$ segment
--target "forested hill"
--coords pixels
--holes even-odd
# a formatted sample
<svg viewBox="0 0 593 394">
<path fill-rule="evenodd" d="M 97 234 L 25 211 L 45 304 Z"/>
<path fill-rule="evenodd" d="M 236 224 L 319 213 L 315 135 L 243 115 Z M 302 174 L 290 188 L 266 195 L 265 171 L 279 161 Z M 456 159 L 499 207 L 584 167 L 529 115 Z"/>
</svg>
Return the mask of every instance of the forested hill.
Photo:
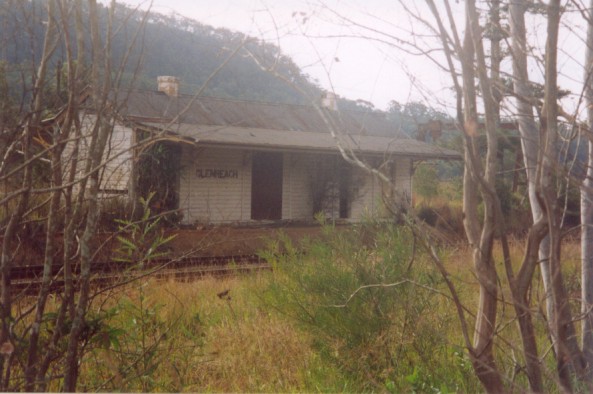
<svg viewBox="0 0 593 394">
<path fill-rule="evenodd" d="M 195 94 L 210 77 L 203 94 L 207 96 L 291 103 L 304 103 L 309 100 L 294 88 L 297 87 L 313 97 L 319 97 L 321 90 L 307 79 L 296 64 L 288 57 L 283 55 L 277 46 L 257 40 L 227 29 L 215 28 L 181 16 L 168 16 L 152 13 L 146 26 L 143 39 L 143 57 L 140 87 L 154 88 L 157 75 L 172 75 L 181 78 L 181 93 Z M 141 14 L 126 29 L 135 30 L 140 21 Z M 278 73 L 285 81 L 274 74 Z M 118 48 L 122 53 L 124 48 Z M 273 68 L 273 72 L 266 71 Z"/>
<path fill-rule="evenodd" d="M 127 57 L 124 85 L 151 90 L 156 89 L 156 78 L 160 75 L 170 75 L 180 77 L 180 93 L 195 94 L 204 86 L 201 95 L 228 98 L 297 104 L 306 104 L 322 95 L 322 89 L 309 79 L 297 65 L 276 46 L 231 30 L 209 26 L 179 15 L 165 15 L 153 12 L 149 14 L 118 4 L 114 12 L 112 51 L 114 70 Z M 40 59 L 47 22 L 46 0 L 0 1 L 0 82 L 5 81 L 14 98 L 21 101 L 30 91 L 31 77 Z M 419 122 L 446 116 L 417 103 L 402 105 L 394 102 L 386 116 L 395 127 L 413 136 Z M 60 40 L 48 67 L 55 78 L 50 78 L 56 90 L 60 90 L 60 77 L 66 50 L 64 40 Z M 338 102 L 341 110 L 375 111 L 371 103 L 340 98 Z M 108 8 L 99 6 L 103 38 L 107 32 Z M 64 13 L 71 12 L 71 35 L 74 31 L 75 20 L 72 10 L 60 9 Z M 127 48 L 133 48 L 130 55 L 126 57 Z"/>
<path fill-rule="evenodd" d="M 119 4 L 115 11 L 113 50 L 113 60 L 116 65 L 124 58 L 127 48 L 135 47 L 127 63 L 126 83 L 134 82 L 136 88 L 155 89 L 157 75 L 172 75 L 181 78 L 181 93 L 195 94 L 219 67 L 224 64 L 218 73 L 210 79 L 202 94 L 219 97 L 290 103 L 305 103 L 310 100 L 295 90 L 295 86 L 315 98 L 321 94 L 321 89 L 309 80 L 289 57 L 283 55 L 278 47 L 227 29 L 215 28 L 178 15 L 168 16 L 152 12 L 147 16 L 142 12 Z M 37 65 L 42 50 L 46 21 L 46 2 L 42 0 L 27 1 L 5 1 L 0 3 L 0 60 L 6 65 L 9 80 L 18 81 L 23 69 L 30 70 Z M 56 71 L 64 57 L 65 47 L 60 42 L 53 57 L 51 70 Z M 100 6 L 101 25 L 105 36 L 107 25 L 108 8 Z M 285 81 L 265 69 L 272 69 L 283 77 Z M 145 29 L 141 28 L 146 17 Z M 72 28 L 75 23 L 72 15 Z"/>
</svg>

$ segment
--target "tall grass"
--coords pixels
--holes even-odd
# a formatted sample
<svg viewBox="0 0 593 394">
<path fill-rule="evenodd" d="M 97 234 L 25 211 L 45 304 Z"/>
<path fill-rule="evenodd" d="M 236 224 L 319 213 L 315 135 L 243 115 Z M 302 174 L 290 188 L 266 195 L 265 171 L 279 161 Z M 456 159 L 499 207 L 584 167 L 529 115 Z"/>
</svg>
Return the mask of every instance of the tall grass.
<svg viewBox="0 0 593 394">
<path fill-rule="evenodd" d="M 288 321 L 262 308 L 256 294 L 266 280 L 266 274 L 227 279 L 208 278 L 195 282 L 187 283 L 174 281 L 160 282 L 153 280 L 127 288 L 116 297 L 109 297 L 108 305 L 98 302 L 103 312 L 109 311 L 102 328 L 105 340 L 88 352 L 82 363 L 81 390 L 88 391 L 247 392 L 326 391 L 349 391 L 348 377 L 341 375 L 332 365 L 324 365 L 312 346 L 313 339 L 308 333 L 298 330 Z"/>
<path fill-rule="evenodd" d="M 410 233 L 404 229 L 390 225 L 367 225 L 352 228 L 349 232 L 337 232 L 330 226 L 325 227 L 321 238 L 306 240 L 300 245 L 294 245 L 287 239 L 281 240 L 275 247 L 282 253 L 267 253 L 267 259 L 273 262 L 274 274 L 267 293 L 269 304 L 318 338 L 315 346 L 325 361 L 345 371 L 355 379 L 357 390 L 419 391 L 428 392 L 471 391 L 479 389 L 468 368 L 464 353 L 455 341 L 454 322 L 448 312 L 450 307 L 444 299 L 439 299 L 440 280 L 416 249 Z"/>
<path fill-rule="evenodd" d="M 95 331 L 81 366 L 81 391 L 253 392 L 343 392 L 378 391 L 401 392 L 477 392 L 482 389 L 475 378 L 460 337 L 459 322 L 441 279 L 425 256 L 414 248 L 414 243 L 406 229 L 380 225 L 368 225 L 337 232 L 330 226 L 325 227 L 321 237 L 295 244 L 287 238 L 276 240 L 264 254 L 274 266 L 274 271 L 224 279 L 207 278 L 193 282 L 147 280 L 93 300 L 93 314 L 89 329 Z M 508 381 L 526 388 L 520 341 L 508 290 L 501 292 L 496 355 Z M 477 285 L 471 262 L 471 250 L 463 245 L 445 247 L 440 252 L 467 310 L 470 327 L 476 306 Z M 538 310 L 542 308 L 543 293 L 537 277 L 531 290 L 543 362 L 549 365 L 547 379 L 554 379 L 554 362 L 547 343 L 545 321 Z M 578 298 L 578 248 L 568 241 L 564 246 L 566 276 L 575 278 L 571 290 Z M 520 263 L 524 250 L 523 239 L 511 239 L 511 250 L 515 267 Z M 502 273 L 502 257 L 497 249 L 494 258 Z M 509 289 L 501 274 L 501 288 Z"/>
</svg>

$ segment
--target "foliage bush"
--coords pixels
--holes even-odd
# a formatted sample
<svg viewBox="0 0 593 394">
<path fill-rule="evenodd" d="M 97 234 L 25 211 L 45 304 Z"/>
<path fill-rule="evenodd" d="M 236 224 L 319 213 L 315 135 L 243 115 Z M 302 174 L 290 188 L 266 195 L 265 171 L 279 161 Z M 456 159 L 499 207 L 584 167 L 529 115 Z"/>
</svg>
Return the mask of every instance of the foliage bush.
<svg viewBox="0 0 593 394">
<path fill-rule="evenodd" d="M 140 203 L 143 208 L 143 214 L 139 221 L 133 221 L 116 219 L 115 221 L 118 225 L 118 234 L 116 238 L 118 242 L 118 246 L 114 251 L 113 261 L 132 264 L 142 268 L 148 262 L 166 256 L 169 252 L 163 248 L 176 237 L 176 234 L 165 236 L 163 229 L 160 224 L 162 217 L 154 217 L 150 206 L 153 196 L 152 192 L 146 199 L 140 197 Z"/>
<path fill-rule="evenodd" d="M 273 278 L 265 294 L 266 302 L 313 333 L 317 339 L 316 346 L 325 359 L 337 365 L 347 373 L 355 377 L 360 390 L 384 390 L 398 392 L 404 390 L 436 392 L 477 389 L 470 377 L 468 363 L 459 362 L 464 353 L 450 344 L 447 335 L 449 320 L 441 312 L 439 300 L 430 289 L 439 286 L 439 276 L 423 266 L 421 257 L 414 255 L 414 242 L 410 233 L 403 228 L 390 225 L 371 224 L 340 231 L 330 226 L 324 226 L 321 237 L 295 245 L 287 237 L 273 244 L 264 256 L 274 267 Z"/>
<path fill-rule="evenodd" d="M 198 316 L 188 316 L 182 313 L 165 318 L 162 309 L 172 307 L 147 296 L 148 281 L 137 286 L 137 293 L 134 297 L 124 296 L 113 307 L 105 309 L 100 319 L 100 328 L 94 339 L 93 351 L 89 352 L 85 360 L 88 375 L 83 378 L 87 390 L 110 391 L 140 391 L 144 392 L 157 391 L 180 391 L 183 387 L 183 376 L 203 353 L 203 328 Z"/>
</svg>

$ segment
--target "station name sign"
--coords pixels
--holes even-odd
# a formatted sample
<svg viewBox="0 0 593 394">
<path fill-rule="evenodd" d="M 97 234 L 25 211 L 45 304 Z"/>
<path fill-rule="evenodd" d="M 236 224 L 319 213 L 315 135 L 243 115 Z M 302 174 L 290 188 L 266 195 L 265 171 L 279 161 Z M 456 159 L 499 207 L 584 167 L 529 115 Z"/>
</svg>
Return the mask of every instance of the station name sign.
<svg viewBox="0 0 593 394">
<path fill-rule="evenodd" d="M 238 179 L 238 170 L 218 169 L 204 169 L 200 168 L 196 170 L 196 174 L 198 178 L 208 178 L 227 179 L 225 178 Z"/>
</svg>

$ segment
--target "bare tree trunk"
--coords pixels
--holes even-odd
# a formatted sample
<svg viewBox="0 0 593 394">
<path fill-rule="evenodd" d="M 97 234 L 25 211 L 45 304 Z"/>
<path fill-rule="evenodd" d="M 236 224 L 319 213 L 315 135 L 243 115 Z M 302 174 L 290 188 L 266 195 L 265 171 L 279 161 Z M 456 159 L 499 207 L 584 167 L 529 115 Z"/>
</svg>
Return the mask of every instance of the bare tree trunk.
<svg viewBox="0 0 593 394">
<path fill-rule="evenodd" d="M 516 98 L 516 113 L 517 117 L 527 181 L 530 206 L 534 223 L 539 222 L 544 217 L 543 209 L 536 193 L 537 166 L 539 161 L 538 154 L 540 146 L 539 137 L 539 131 L 533 113 L 533 97 L 530 87 L 527 66 L 527 51 L 525 21 L 524 16 L 527 6 L 526 0 L 520 0 L 509 3 L 511 35 L 512 35 L 511 47 L 513 59 L 513 91 Z M 547 306 L 548 318 L 552 321 L 553 313 L 553 305 L 551 301 L 549 263 L 547 258 L 550 244 L 543 242 L 539 247 L 539 256 L 544 286 L 547 296 Z"/>
<path fill-rule="evenodd" d="M 497 142 L 496 127 L 498 116 L 497 103 L 494 99 L 491 83 L 487 73 L 479 23 L 474 1 L 466 1 L 466 28 L 463 43 L 458 38 L 452 13 L 449 4 L 445 2 L 446 9 L 453 36 L 452 44 L 461 62 L 463 85 L 458 84 L 449 47 L 450 40 L 446 32 L 435 3 L 431 0 L 426 0 L 438 24 L 437 30 L 444 48 L 451 75 L 457 91 L 457 116 L 464 133 L 464 155 L 465 161 L 463 183 L 463 202 L 464 224 L 467 239 L 473 251 L 473 261 L 480 288 L 473 343 L 468 349 L 474 370 L 487 392 L 505 392 L 502 377 L 496 366 L 493 350 L 494 339 L 496 335 L 496 326 L 498 294 L 497 275 L 492 256 L 492 249 L 495 231 L 500 231 L 500 224 L 495 220 L 500 208 L 494 186 L 496 167 Z M 487 154 L 485 167 L 482 163 L 477 141 L 480 134 L 477 107 L 477 94 L 475 86 L 476 70 L 485 101 L 486 117 Z M 478 213 L 479 196 L 483 198 L 485 209 L 482 225 Z"/>
<path fill-rule="evenodd" d="M 75 66 L 69 66 L 69 83 L 72 83 L 73 94 L 69 97 L 69 107 L 71 108 L 72 120 L 74 128 L 74 139 L 71 160 L 67 165 L 69 166 L 69 178 L 66 183 L 69 185 L 65 190 L 64 197 L 65 202 L 63 251 L 64 277 L 64 290 L 67 306 L 66 310 L 72 320 L 73 319 L 75 306 L 74 287 L 74 282 L 72 270 L 72 257 L 71 255 L 74 244 L 75 229 L 77 225 L 82 199 L 84 193 L 79 194 L 80 199 L 77 203 L 73 194 L 74 188 L 73 186 L 78 166 L 79 148 L 82 127 L 80 123 L 78 103 L 79 95 L 83 90 L 82 81 L 84 72 L 85 56 L 85 46 L 84 27 L 80 2 L 75 2 L 74 6 L 74 10 L 77 56 Z"/>
<path fill-rule="evenodd" d="M 545 67 L 545 94 L 543 111 L 545 115 L 542 139 L 543 145 L 542 170 L 540 174 L 540 185 L 546 214 L 548 221 L 548 232 L 550 240 L 550 251 L 548 256 L 550 267 L 552 296 L 554 304 L 555 326 L 558 344 L 557 365 L 560 382 L 564 389 L 568 391 L 572 391 L 572 377 L 575 372 L 579 378 L 584 372 L 584 360 L 578 345 L 567 293 L 564 283 L 560 258 L 561 253 L 560 218 L 555 186 L 554 181 L 554 172 L 557 167 L 558 116 L 557 61 L 557 46 L 560 16 L 560 0 L 554 0 L 549 2 L 547 9 L 548 21 Z"/>
<path fill-rule="evenodd" d="M 52 146 L 49 152 L 51 159 L 51 195 L 48 216 L 46 222 L 46 234 L 43 270 L 40 288 L 37 298 L 36 307 L 29 343 L 28 356 L 25 377 L 25 390 L 33 391 L 40 387 L 40 392 L 45 387 L 44 380 L 45 371 L 39 368 L 44 364 L 39 358 L 39 344 L 40 328 L 43 321 L 46 304 L 49 296 L 53 279 L 53 269 L 58 240 L 55 236 L 58 226 L 63 177 L 62 164 L 62 155 L 71 125 L 71 114 L 67 113 L 65 123 L 60 127 L 55 127 L 52 132 Z M 65 40 L 65 45 L 69 48 L 69 39 L 67 22 L 62 24 L 62 34 Z M 61 15 L 60 20 L 64 22 L 68 20 L 67 15 L 63 14 L 65 10 L 62 3 L 59 7 Z M 46 349 L 47 356 L 52 354 L 52 349 Z M 71 56 L 68 60 L 68 65 L 74 61 Z M 55 19 L 54 15 L 50 13 L 50 18 Z M 70 95 L 77 94 L 71 90 Z"/>
<path fill-rule="evenodd" d="M 466 138 L 466 170 L 464 180 L 472 179 L 464 182 L 464 208 L 466 231 L 467 236 L 473 249 L 473 257 L 476 274 L 480 287 L 478 309 L 475 328 L 474 347 L 471 357 L 476 374 L 488 392 L 503 392 L 504 388 L 501 375 L 496 366 L 493 351 L 493 344 L 496 333 L 498 283 L 496 271 L 492 257 L 492 249 L 496 225 L 496 194 L 494 186 L 496 170 L 497 141 L 495 104 L 492 95 L 492 89 L 487 72 L 478 17 L 474 1 L 470 0 L 466 2 L 466 33 L 463 50 L 462 69 L 464 84 L 463 88 L 465 100 L 464 123 Z M 474 58 L 476 63 L 477 74 L 484 99 L 487 146 L 486 160 L 483 169 L 479 157 L 476 141 L 479 132 L 474 77 Z M 484 204 L 483 224 L 480 233 L 477 211 L 477 196 L 475 191 L 478 184 Z"/>
<path fill-rule="evenodd" d="M 30 165 L 25 165 L 22 186 L 23 192 L 18 200 L 17 208 L 11 216 L 5 231 L 2 247 L 1 266 L 1 310 L 2 327 L 0 333 L 0 343 L 11 341 L 9 323 L 12 308 L 10 282 L 10 273 L 12 266 L 12 253 L 16 226 L 20 223 L 29 204 L 29 199 L 32 186 L 32 171 Z M 25 126 L 22 139 L 25 164 L 31 159 L 30 147 L 33 130 L 40 126 L 42 111 L 48 64 L 50 58 L 54 51 L 57 44 L 57 39 L 55 21 L 55 0 L 50 0 L 47 5 L 47 29 L 45 34 L 41 61 L 37 73 L 34 88 L 30 119 Z M 36 359 L 37 355 L 35 351 L 29 358 L 25 372 L 25 390 L 32 390 L 35 372 L 31 365 L 31 357 Z M 2 371 L 3 389 L 8 389 L 9 363 L 2 363 L 2 367 L 8 369 Z M 39 336 L 40 324 L 32 324 L 32 336 Z"/>
<path fill-rule="evenodd" d="M 585 85 L 585 99 L 587 111 L 588 127 L 586 138 L 588 148 L 587 171 L 586 176 L 582 183 L 580 192 L 581 226 L 582 292 L 581 311 L 583 315 L 582 326 L 582 341 L 583 353 L 587 367 L 586 377 L 589 382 L 593 382 L 593 138 L 593 86 L 592 82 L 593 74 L 593 19 L 593 12 L 593 0 L 591 0 L 588 13 L 588 24 L 586 40 L 585 69 L 584 77 Z"/>
<path fill-rule="evenodd" d="M 547 242 L 542 242 L 546 229 L 546 219 L 543 214 L 541 206 L 536 194 L 536 181 L 538 161 L 539 133 L 533 115 L 532 95 L 529 86 L 527 66 L 526 32 L 524 15 L 526 11 L 526 3 L 522 0 L 510 3 L 509 8 L 512 41 L 511 46 L 513 66 L 513 88 L 516 100 L 518 124 L 528 185 L 528 192 L 533 220 L 533 224 L 529 231 L 525 254 L 517 278 L 512 273 L 512 267 L 507 268 L 513 299 L 521 330 L 526 363 L 526 367 L 532 392 L 543 392 L 543 384 L 535 334 L 528 299 L 528 293 L 535 269 L 542 256 L 547 256 Z M 550 280 L 548 260 L 544 259 L 540 264 L 546 294 L 550 294 L 548 290 Z M 548 309 L 548 316 L 553 316 L 553 305 L 551 297 L 546 297 L 546 302 Z"/>
<path fill-rule="evenodd" d="M 69 228 L 68 223 L 69 214 L 59 215 L 62 195 L 66 196 L 63 207 L 70 211 L 72 207 L 72 186 L 64 187 L 62 155 L 68 139 L 73 129 L 79 131 L 78 112 L 78 101 L 80 97 L 80 80 L 84 62 L 84 49 L 80 42 L 83 38 L 83 27 L 81 20 L 80 2 L 71 3 L 65 0 L 61 0 L 58 4 L 60 12 L 61 32 L 66 53 L 68 98 L 63 123 L 58 127 L 54 129 L 53 142 L 53 147 L 50 152 L 51 158 L 52 194 L 47 222 L 47 227 L 44 269 L 40 291 L 37 300 L 37 305 L 34 324 L 39 325 L 43 318 L 43 314 L 50 291 L 50 287 L 53 280 L 52 271 L 57 240 L 55 234 L 57 230 L 58 215 L 60 216 L 64 226 L 63 257 L 64 272 L 66 288 L 55 321 L 55 329 L 43 352 L 41 352 L 42 359 L 38 360 L 37 353 L 39 334 L 31 335 L 29 346 L 29 358 L 27 367 L 30 372 L 26 378 L 30 391 L 34 387 L 40 391 L 47 391 L 47 372 L 51 363 L 59 353 L 57 350 L 59 341 L 62 337 L 63 327 L 69 307 L 74 301 L 70 263 L 71 244 L 73 229 Z M 76 15 L 76 34 L 79 47 L 77 59 L 74 56 L 72 46 L 70 30 L 70 17 L 73 11 Z M 74 170 L 66 183 L 73 183 Z M 35 387 L 31 375 L 36 369 Z M 74 150 L 72 155 L 76 157 L 78 151 Z"/>
<path fill-rule="evenodd" d="M 97 5 L 95 0 L 89 0 L 89 21 L 91 34 L 92 66 L 92 97 L 97 119 L 95 123 L 88 155 L 87 167 L 89 175 L 88 200 L 88 211 L 85 229 L 80 241 L 80 264 L 81 268 L 79 297 L 71 327 L 66 355 L 64 379 L 64 390 L 70 392 L 75 391 L 79 372 L 78 368 L 79 356 L 80 337 L 84 328 L 89 299 L 92 255 L 91 242 L 96 230 L 100 209 L 99 203 L 100 171 L 102 166 L 105 147 L 113 126 L 109 120 L 106 105 L 111 81 L 110 52 L 111 23 L 115 4 L 111 5 L 105 46 L 101 42 L 98 22 Z"/>
<path fill-rule="evenodd" d="M 502 89 L 502 84 L 500 72 L 502 59 L 501 42 L 503 37 L 502 28 L 500 24 L 501 14 L 500 16 L 501 7 L 500 0 L 491 0 L 489 24 L 491 24 L 490 41 L 491 39 L 490 52 L 491 56 L 490 77 L 492 84 L 493 109 L 496 122 L 496 127 L 499 128 L 500 124 L 500 118 L 501 102 L 503 97 L 501 87 Z"/>
</svg>

